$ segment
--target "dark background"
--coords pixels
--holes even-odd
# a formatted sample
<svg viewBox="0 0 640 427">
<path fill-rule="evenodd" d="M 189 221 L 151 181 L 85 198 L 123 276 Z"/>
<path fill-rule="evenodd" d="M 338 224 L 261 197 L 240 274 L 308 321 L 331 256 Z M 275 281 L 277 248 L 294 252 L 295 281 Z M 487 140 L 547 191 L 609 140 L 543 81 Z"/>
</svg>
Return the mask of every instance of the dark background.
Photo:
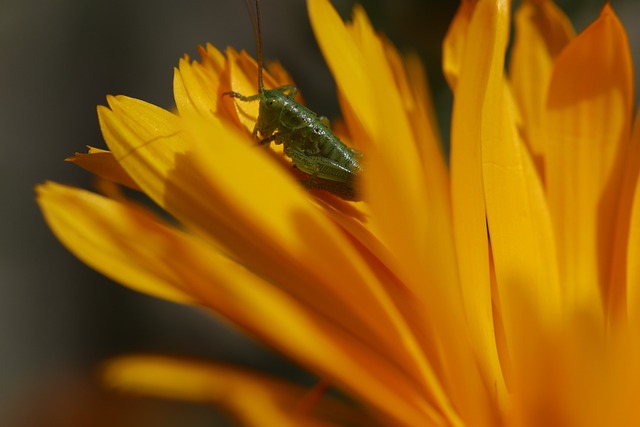
<svg viewBox="0 0 640 427">
<path fill-rule="evenodd" d="M 143 1 L 139 0 L 5 0 L 0 3 L 0 195 L 1 203 L 0 233 L 0 425 L 152 425 L 211 426 L 216 415 L 193 405 L 179 405 L 129 404 L 93 389 L 87 379 L 92 367 L 107 357 L 129 352 L 158 352 L 237 362 L 302 381 L 310 381 L 300 370 L 228 327 L 199 312 L 134 293 L 101 277 L 80 263 L 61 246 L 47 228 L 34 201 L 33 186 L 47 179 L 85 187 L 90 186 L 90 176 L 62 159 L 88 145 L 103 147 L 94 107 L 105 102 L 105 94 L 127 94 L 171 109 L 173 68 L 184 53 L 197 57 L 196 45 L 210 42 L 221 48 L 229 45 L 255 53 L 253 36 L 245 7 L 240 0 Z M 314 42 L 303 0 L 263 0 L 262 5 L 265 58 L 279 59 L 293 75 L 311 108 L 330 117 L 338 115 L 333 82 Z M 419 51 L 427 62 L 445 136 L 451 97 L 443 82 L 439 67 L 441 41 L 458 1 L 430 0 L 362 0 L 376 27 L 387 34 L 398 46 Z M 635 58 L 639 58 L 640 5 L 633 1 L 614 1 L 613 6 L 627 27 Z M 596 17 L 604 1 L 559 1 L 579 30 Z M 60 414 L 77 413 L 79 405 L 103 408 L 113 416 L 87 423 L 93 412 L 76 414 L 75 421 L 59 421 Z M 333 0 L 343 17 L 349 17 L 353 1 Z"/>
</svg>

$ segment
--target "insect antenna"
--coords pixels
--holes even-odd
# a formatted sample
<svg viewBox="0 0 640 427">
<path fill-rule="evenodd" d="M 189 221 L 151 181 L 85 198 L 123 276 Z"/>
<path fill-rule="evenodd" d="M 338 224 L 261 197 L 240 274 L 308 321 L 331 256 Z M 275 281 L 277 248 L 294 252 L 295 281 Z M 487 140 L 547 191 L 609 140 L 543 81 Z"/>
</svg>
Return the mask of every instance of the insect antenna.
<svg viewBox="0 0 640 427">
<path fill-rule="evenodd" d="M 244 2 L 249 14 L 254 34 L 257 52 L 258 74 L 258 85 L 259 93 L 263 93 L 264 89 L 263 80 L 263 61 L 262 50 L 261 27 L 259 3 L 259 0 L 255 0 L 255 13 L 254 15 L 253 10 L 248 0 L 244 0 Z"/>
</svg>

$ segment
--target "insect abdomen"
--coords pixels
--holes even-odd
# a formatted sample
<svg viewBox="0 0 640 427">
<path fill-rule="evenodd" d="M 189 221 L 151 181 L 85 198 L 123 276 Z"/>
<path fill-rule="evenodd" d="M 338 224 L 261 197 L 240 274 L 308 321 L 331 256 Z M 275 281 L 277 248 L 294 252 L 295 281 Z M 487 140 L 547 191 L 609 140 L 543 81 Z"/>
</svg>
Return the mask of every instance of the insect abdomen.
<svg viewBox="0 0 640 427">
<path fill-rule="evenodd" d="M 337 163 L 354 174 L 359 172 L 360 167 L 354 151 L 350 149 L 326 126 L 322 122 L 311 110 L 295 102 L 287 102 L 280 114 L 280 132 L 286 135 L 289 143 L 304 151 L 307 156 L 321 157 Z"/>
</svg>

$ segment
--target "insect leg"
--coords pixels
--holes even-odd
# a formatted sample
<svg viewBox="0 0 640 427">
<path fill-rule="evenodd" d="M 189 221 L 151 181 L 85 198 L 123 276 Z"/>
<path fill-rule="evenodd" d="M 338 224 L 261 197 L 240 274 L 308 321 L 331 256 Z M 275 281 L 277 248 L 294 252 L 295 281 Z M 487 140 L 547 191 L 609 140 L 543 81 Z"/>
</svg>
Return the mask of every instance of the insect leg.
<svg viewBox="0 0 640 427">
<path fill-rule="evenodd" d="M 230 96 L 230 97 L 239 99 L 241 101 L 245 102 L 249 102 L 259 100 L 259 94 L 258 94 L 251 96 L 245 96 L 237 92 L 231 91 L 227 91 L 229 92 L 225 92 L 221 95 L 226 96 Z"/>
<path fill-rule="evenodd" d="M 312 162 L 308 162 L 310 158 L 306 156 L 301 152 L 297 150 L 287 150 L 285 147 L 285 153 L 292 158 L 295 165 L 304 172 L 309 174 L 309 178 L 298 181 L 305 187 L 311 189 L 317 189 L 330 192 L 338 195 L 346 200 L 351 200 L 355 201 L 360 200 L 360 196 L 351 179 L 337 181 L 329 178 L 319 179 L 321 165 L 325 167 L 329 164 L 334 162 L 329 160 L 329 163 L 324 162 L 328 159 L 318 157 L 312 158 Z M 336 164 L 332 166 L 340 166 Z"/>
<path fill-rule="evenodd" d="M 297 148 L 293 148 L 285 144 L 284 153 L 290 157 L 297 168 L 314 178 L 321 178 L 336 182 L 340 182 L 348 186 L 353 184 L 355 176 L 354 172 L 335 161 L 321 156 L 313 156 L 307 155 L 304 151 Z"/>
<path fill-rule="evenodd" d="M 270 144 L 268 143 L 274 142 L 277 144 L 282 144 L 282 142 L 279 138 L 280 133 L 275 133 L 265 138 L 258 141 L 260 145 Z"/>
<path fill-rule="evenodd" d="M 274 89 L 274 90 L 278 90 L 278 91 L 283 93 L 291 98 L 294 98 L 297 93 L 297 89 L 295 86 L 289 85 L 284 85 L 286 86 L 281 86 Z"/>
</svg>

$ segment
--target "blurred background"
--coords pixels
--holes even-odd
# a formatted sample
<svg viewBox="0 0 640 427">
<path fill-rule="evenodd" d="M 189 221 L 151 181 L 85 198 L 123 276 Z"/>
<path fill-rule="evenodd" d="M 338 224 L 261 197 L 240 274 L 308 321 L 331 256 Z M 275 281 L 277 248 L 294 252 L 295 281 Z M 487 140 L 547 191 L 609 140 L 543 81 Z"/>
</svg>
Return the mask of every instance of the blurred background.
<svg viewBox="0 0 640 427">
<path fill-rule="evenodd" d="M 104 359 L 128 352 L 156 352 L 233 362 L 301 381 L 311 378 L 300 369 L 222 323 L 200 312 L 134 293 L 94 273 L 66 251 L 49 232 L 34 201 L 34 185 L 49 180 L 90 188 L 91 176 L 62 159 L 88 145 L 104 147 L 95 112 L 96 105 L 105 103 L 105 94 L 125 94 L 171 109 L 173 68 L 185 53 L 197 58 L 197 45 L 210 42 L 222 49 L 228 45 L 256 53 L 248 14 L 241 0 L 144 1 L 140 0 L 5 0 L 0 3 L 0 195 L 2 202 L 0 229 L 0 426 L 108 426 L 200 426 L 225 425 L 223 419 L 207 407 L 129 399 L 97 389 L 91 381 L 91 371 Z M 338 115 L 333 82 L 314 41 L 303 0 L 263 0 L 262 5 L 264 57 L 280 60 L 292 75 L 313 110 L 332 118 Z M 446 139 L 452 97 L 442 79 L 439 62 L 441 42 L 458 3 L 452 0 L 361 0 L 376 27 L 402 49 L 412 49 L 423 55 Z M 613 6 L 627 28 L 635 59 L 640 58 L 640 3 L 632 1 L 613 0 Z M 605 0 L 558 1 L 579 30 L 596 17 Z M 332 0 L 343 17 L 349 18 L 353 0 Z M 95 413 L 109 414 L 96 420 Z"/>
</svg>

